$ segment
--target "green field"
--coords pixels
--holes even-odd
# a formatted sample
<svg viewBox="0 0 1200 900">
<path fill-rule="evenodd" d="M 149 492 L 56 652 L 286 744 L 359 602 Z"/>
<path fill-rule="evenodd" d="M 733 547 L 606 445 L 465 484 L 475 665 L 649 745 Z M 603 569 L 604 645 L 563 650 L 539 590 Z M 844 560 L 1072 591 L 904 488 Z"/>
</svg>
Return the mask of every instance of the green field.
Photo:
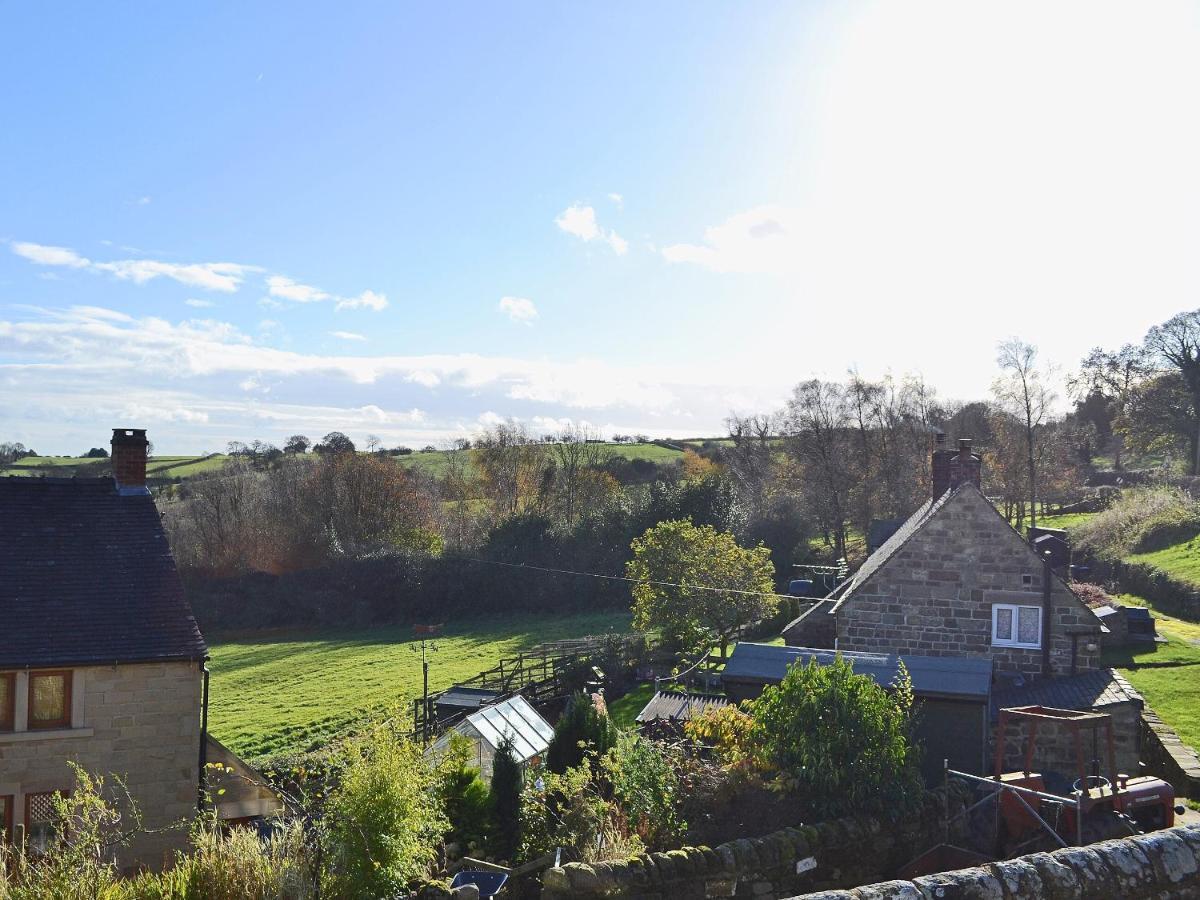
<svg viewBox="0 0 1200 900">
<path fill-rule="evenodd" d="M 308 749 L 315 743 L 372 716 L 381 716 L 403 703 L 405 716 L 411 715 L 410 699 L 421 694 L 420 650 L 408 627 L 391 626 L 351 631 L 324 631 L 318 634 L 270 634 L 211 640 L 210 728 L 214 736 L 245 757 Z M 560 616 L 507 616 L 450 626 L 436 642 L 438 650 L 431 654 L 431 690 L 444 689 L 541 642 L 630 629 L 630 616 L 623 613 Z"/>
<path fill-rule="evenodd" d="M 602 447 L 604 452 L 614 457 L 622 457 L 629 460 L 648 460 L 658 464 L 673 462 L 683 457 L 683 451 L 651 443 L 627 444 L 604 443 Z M 400 464 L 433 476 L 442 477 L 446 472 L 450 451 L 415 452 L 406 456 L 396 457 Z M 469 469 L 473 466 L 476 450 L 467 451 Z"/>
<path fill-rule="evenodd" d="M 1163 571 L 1176 580 L 1200 587 L 1200 538 L 1196 538 L 1153 552 L 1133 554 L 1126 559 L 1130 562 L 1148 564 Z"/>
<path fill-rule="evenodd" d="M 1168 639 L 1166 644 L 1117 648 L 1106 652 L 1104 662 L 1121 670 L 1145 699 L 1148 705 L 1191 746 L 1200 748 L 1200 624 L 1171 617 L 1155 609 L 1156 626 L 1159 634 Z M 1126 604 L 1149 605 L 1139 598 L 1123 594 L 1120 599 Z"/>
<path fill-rule="evenodd" d="M 0 467 L 0 475 L 44 475 L 61 477 L 98 475 L 109 471 L 109 459 L 89 459 L 74 457 L 26 457 L 7 466 Z M 220 469 L 228 458 L 223 455 L 205 456 L 155 456 L 148 459 L 147 474 L 149 478 L 183 478 Z"/>
</svg>

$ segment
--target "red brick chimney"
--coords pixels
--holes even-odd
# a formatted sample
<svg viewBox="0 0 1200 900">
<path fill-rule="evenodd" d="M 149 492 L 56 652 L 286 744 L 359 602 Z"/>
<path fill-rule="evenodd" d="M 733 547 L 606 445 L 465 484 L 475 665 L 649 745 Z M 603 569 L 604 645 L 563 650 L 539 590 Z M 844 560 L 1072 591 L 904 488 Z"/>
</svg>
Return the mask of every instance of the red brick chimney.
<svg viewBox="0 0 1200 900">
<path fill-rule="evenodd" d="M 144 487 L 146 483 L 146 471 L 148 442 L 145 429 L 127 429 L 115 428 L 113 432 L 111 444 L 111 463 L 113 475 L 119 488 L 136 487 Z"/>
<path fill-rule="evenodd" d="M 971 441 L 968 437 L 959 439 L 957 451 L 945 449 L 945 433 L 938 432 L 936 439 L 936 444 L 931 461 L 933 489 L 932 496 L 935 501 L 947 492 L 968 481 L 972 482 L 977 488 L 981 488 L 981 455 L 971 452 Z"/>
</svg>

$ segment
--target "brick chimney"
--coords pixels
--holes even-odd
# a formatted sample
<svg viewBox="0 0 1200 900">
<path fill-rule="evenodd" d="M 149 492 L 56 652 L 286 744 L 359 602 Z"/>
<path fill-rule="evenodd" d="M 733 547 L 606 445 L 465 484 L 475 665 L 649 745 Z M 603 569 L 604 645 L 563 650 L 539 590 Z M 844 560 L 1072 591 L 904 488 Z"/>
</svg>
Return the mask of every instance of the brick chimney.
<svg viewBox="0 0 1200 900">
<path fill-rule="evenodd" d="M 977 488 L 981 488 L 981 455 L 971 452 L 971 438 L 958 439 L 958 450 L 947 450 L 945 434 L 940 432 L 936 436 L 936 444 L 931 460 L 933 499 L 936 500 L 949 491 L 968 481 L 972 482 Z"/>
<path fill-rule="evenodd" d="M 146 483 L 146 470 L 148 442 L 145 429 L 127 429 L 115 428 L 113 432 L 111 443 L 111 463 L 113 475 L 119 488 L 144 488 Z"/>
</svg>

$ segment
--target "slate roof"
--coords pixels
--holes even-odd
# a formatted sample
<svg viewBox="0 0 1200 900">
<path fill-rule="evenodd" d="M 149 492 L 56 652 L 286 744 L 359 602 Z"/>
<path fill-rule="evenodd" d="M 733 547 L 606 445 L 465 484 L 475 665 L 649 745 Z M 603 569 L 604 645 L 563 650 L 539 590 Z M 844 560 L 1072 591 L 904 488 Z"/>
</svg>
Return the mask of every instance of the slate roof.
<svg viewBox="0 0 1200 900">
<path fill-rule="evenodd" d="M 999 709 L 1007 707 L 1038 705 L 1077 710 L 1090 710 L 1132 701 L 1142 705 L 1143 699 L 1127 680 L 1114 670 L 1107 667 L 1079 675 L 1036 680 L 1017 686 L 997 687 L 993 694 L 991 711 L 993 720 L 997 718 Z"/>
<path fill-rule="evenodd" d="M 898 674 L 899 662 L 903 661 L 909 672 L 915 694 L 983 700 L 990 695 L 992 664 L 991 659 L 976 657 L 938 657 L 843 651 L 840 656 L 852 662 L 855 673 L 868 675 L 882 686 L 890 686 Z M 815 659 L 819 665 L 828 665 L 839 655 L 839 651 L 798 647 L 788 647 L 740 642 L 735 647 L 725 667 L 722 678 L 731 682 L 780 683 L 791 665 Z"/>
<path fill-rule="evenodd" d="M 111 478 L 88 479 L 0 477 L 0 668 L 15 668 L 204 659 L 208 651 L 189 605 L 152 497 L 145 490 L 120 492 Z"/>
<path fill-rule="evenodd" d="M 636 723 L 643 724 L 659 720 L 679 722 L 686 721 L 710 707 L 722 707 L 729 704 L 729 698 L 719 695 L 692 693 L 676 691 L 658 691 L 636 717 Z"/>
</svg>

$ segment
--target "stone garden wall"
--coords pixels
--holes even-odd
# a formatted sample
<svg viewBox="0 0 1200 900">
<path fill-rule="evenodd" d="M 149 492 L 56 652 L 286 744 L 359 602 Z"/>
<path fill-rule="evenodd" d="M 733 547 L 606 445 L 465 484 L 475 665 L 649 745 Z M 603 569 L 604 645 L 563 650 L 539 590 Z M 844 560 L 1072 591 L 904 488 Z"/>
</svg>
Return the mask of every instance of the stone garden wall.
<svg viewBox="0 0 1200 900">
<path fill-rule="evenodd" d="M 1175 900 L 1200 897 L 1200 826 L 1189 826 L 1083 847 L 1029 855 L 997 863 L 918 878 L 912 881 L 890 881 L 847 890 L 826 891 L 795 896 L 792 900 L 979 900 L 1058 900 L 1062 898 L 1087 898 L 1093 900 Z"/>
<path fill-rule="evenodd" d="M 871 817 L 846 818 L 812 826 L 786 828 L 760 838 L 738 840 L 713 848 L 688 848 L 593 864 L 573 863 L 545 871 L 543 878 L 543 900 L 564 900 L 568 898 L 629 898 L 633 900 L 692 900 L 715 897 L 755 897 L 764 900 L 794 896 L 804 892 L 857 885 L 884 878 L 926 850 L 946 840 L 945 824 L 948 814 L 960 822 L 971 791 L 954 782 L 947 788 L 926 793 L 919 810 L 895 820 Z M 951 843 L 960 836 L 950 833 Z"/>
<path fill-rule="evenodd" d="M 1177 797 L 1200 799 L 1200 758 L 1192 747 L 1184 743 L 1177 733 L 1164 723 L 1152 709 L 1145 707 L 1141 715 L 1142 739 L 1142 758 L 1148 772 L 1162 778 L 1174 786 Z"/>
</svg>

